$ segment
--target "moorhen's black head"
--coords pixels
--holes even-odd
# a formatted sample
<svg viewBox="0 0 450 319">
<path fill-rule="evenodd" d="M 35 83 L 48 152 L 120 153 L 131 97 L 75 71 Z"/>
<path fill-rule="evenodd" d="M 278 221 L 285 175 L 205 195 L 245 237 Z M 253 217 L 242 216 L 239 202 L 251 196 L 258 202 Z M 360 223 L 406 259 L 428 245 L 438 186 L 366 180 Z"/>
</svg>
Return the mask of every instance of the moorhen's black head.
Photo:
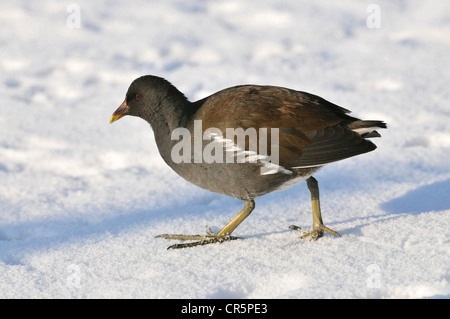
<svg viewBox="0 0 450 319">
<path fill-rule="evenodd" d="M 153 126 L 159 121 L 164 121 L 168 122 L 170 126 L 179 124 L 180 117 L 184 110 L 188 102 L 185 96 L 166 80 L 160 77 L 150 75 L 146 75 L 136 79 L 131 84 L 126 94 L 125 100 L 113 114 L 110 120 L 110 123 L 114 122 L 126 115 L 141 117 Z"/>
</svg>

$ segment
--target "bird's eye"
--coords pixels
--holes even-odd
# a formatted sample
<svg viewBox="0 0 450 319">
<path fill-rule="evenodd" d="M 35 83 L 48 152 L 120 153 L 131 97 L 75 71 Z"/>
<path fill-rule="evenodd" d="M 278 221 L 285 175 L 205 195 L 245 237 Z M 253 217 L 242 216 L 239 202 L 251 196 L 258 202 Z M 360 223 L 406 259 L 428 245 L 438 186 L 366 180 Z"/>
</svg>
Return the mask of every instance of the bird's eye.
<svg viewBox="0 0 450 319">
<path fill-rule="evenodd" d="M 136 93 L 136 100 L 140 100 L 142 97 L 142 95 L 138 93 L 137 95 Z"/>
</svg>

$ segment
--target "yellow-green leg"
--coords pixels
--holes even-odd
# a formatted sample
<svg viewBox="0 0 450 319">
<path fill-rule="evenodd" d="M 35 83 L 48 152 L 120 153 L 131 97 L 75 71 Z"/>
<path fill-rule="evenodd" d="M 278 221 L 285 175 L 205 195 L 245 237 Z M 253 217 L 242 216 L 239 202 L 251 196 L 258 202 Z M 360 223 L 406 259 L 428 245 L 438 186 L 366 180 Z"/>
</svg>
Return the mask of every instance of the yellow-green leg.
<svg viewBox="0 0 450 319">
<path fill-rule="evenodd" d="M 313 218 L 313 229 L 299 238 L 305 239 L 304 238 L 308 238 L 315 240 L 323 236 L 324 232 L 326 232 L 334 236 L 340 236 L 340 234 L 334 231 L 323 225 L 320 206 L 319 191 L 318 183 L 316 179 L 311 176 L 306 180 L 308 188 L 311 194 L 311 198 Z M 305 231 L 298 226 L 292 225 L 288 228 L 295 230 L 302 231 Z"/>
<path fill-rule="evenodd" d="M 173 249 L 191 247 L 219 242 L 220 243 L 231 240 L 239 239 L 239 237 L 231 236 L 231 233 L 241 224 L 244 219 L 248 217 L 255 208 L 255 204 L 253 200 L 247 200 L 245 204 L 244 208 L 224 227 L 215 235 L 212 231 L 208 231 L 208 235 L 188 235 L 166 234 L 162 234 L 155 237 L 167 239 L 188 240 L 198 240 L 191 243 L 179 244 L 175 244 L 167 248 L 169 249 Z"/>
</svg>

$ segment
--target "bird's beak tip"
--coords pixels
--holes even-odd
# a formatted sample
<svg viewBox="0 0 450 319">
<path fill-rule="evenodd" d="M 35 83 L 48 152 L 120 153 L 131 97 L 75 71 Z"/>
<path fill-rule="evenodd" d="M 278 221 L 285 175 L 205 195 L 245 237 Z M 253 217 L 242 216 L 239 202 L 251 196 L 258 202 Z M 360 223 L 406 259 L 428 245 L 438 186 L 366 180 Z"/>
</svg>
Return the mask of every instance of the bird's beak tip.
<svg viewBox="0 0 450 319">
<path fill-rule="evenodd" d="M 124 116 L 127 115 L 129 110 L 126 99 L 124 101 L 117 109 L 112 115 L 110 119 L 110 123 L 112 123 L 118 120 Z"/>
</svg>

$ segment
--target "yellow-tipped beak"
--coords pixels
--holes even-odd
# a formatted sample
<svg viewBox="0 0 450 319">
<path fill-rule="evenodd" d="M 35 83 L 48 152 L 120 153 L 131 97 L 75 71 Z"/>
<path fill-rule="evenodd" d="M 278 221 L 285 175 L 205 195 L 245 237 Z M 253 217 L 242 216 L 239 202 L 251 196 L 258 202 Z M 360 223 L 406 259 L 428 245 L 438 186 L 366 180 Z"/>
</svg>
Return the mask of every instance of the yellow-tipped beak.
<svg viewBox="0 0 450 319">
<path fill-rule="evenodd" d="M 119 107 L 112 115 L 110 119 L 110 123 L 112 123 L 118 120 L 124 116 L 128 114 L 129 109 L 126 103 L 126 98 L 124 101 Z"/>
</svg>

